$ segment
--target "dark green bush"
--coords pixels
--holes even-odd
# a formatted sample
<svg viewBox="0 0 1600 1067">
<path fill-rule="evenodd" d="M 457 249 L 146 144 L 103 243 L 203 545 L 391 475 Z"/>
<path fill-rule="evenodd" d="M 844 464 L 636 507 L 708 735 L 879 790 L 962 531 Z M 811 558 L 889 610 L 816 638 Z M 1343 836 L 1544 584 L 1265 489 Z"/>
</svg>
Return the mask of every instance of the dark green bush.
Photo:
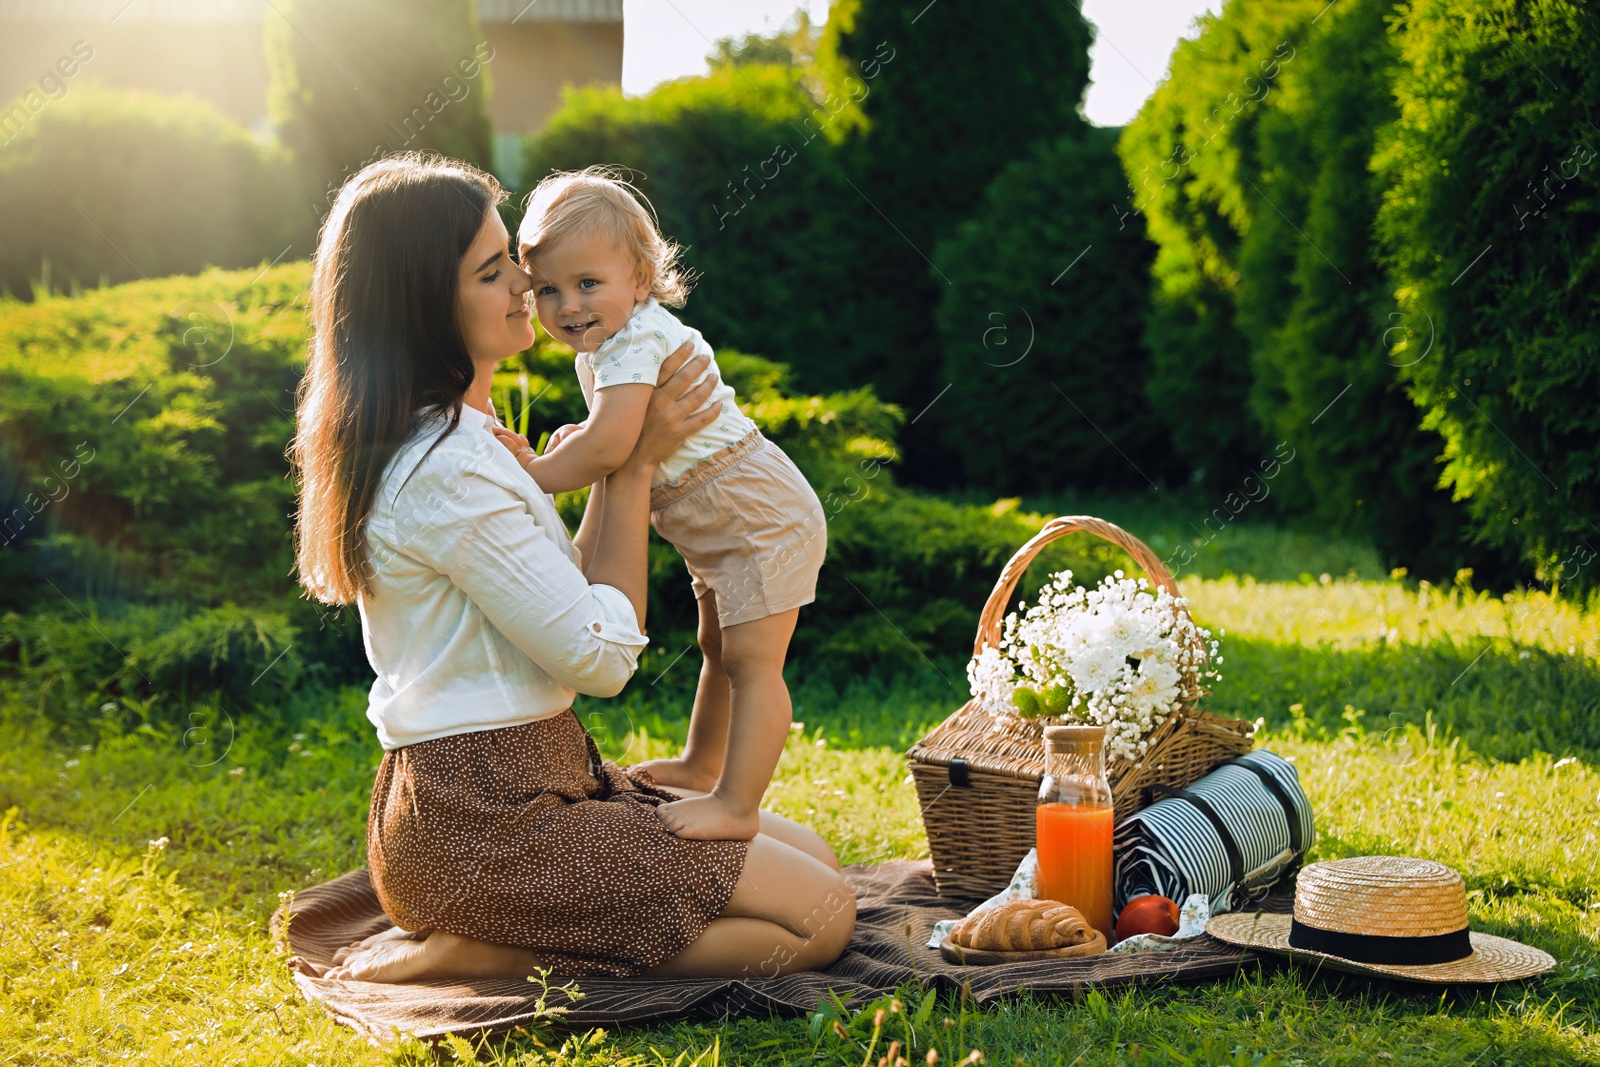
<svg viewBox="0 0 1600 1067">
<path fill-rule="evenodd" d="M 938 315 L 945 366 L 936 384 L 953 386 L 928 415 L 941 414 L 947 444 L 960 461 L 964 483 L 1007 493 L 1065 488 L 1146 488 L 1187 476 L 1171 445 L 1164 420 L 1152 411 L 1141 387 L 1151 364 L 1140 335 L 1147 307 L 1151 249 L 1138 216 L 1122 219 L 1106 207 L 1125 195 L 1126 182 L 1114 148 L 1119 130 L 1094 128 L 1046 143 L 1007 166 L 987 189 L 976 215 L 939 247 L 936 259 L 952 283 L 942 295 Z"/>
<path fill-rule="evenodd" d="M 853 217 L 849 300 L 836 307 L 849 355 L 842 378 L 800 380 L 832 389 L 871 381 L 881 395 L 913 413 L 921 412 L 945 384 L 927 372 L 929 357 L 940 345 L 933 314 L 953 282 L 932 265 L 937 245 L 974 213 L 985 189 L 1005 165 L 1037 143 L 1083 128 L 1080 106 L 1088 78 L 1088 50 L 1093 34 L 1076 1 L 1042 4 L 1013 0 L 986 4 L 979 27 L 966 7 L 915 0 L 841 0 L 831 7 L 818 62 L 832 84 L 859 84 L 861 123 L 854 127 L 843 149 L 852 185 L 843 208 Z M 950 484 L 952 463 L 939 441 L 950 415 L 936 407 L 906 431 L 911 476 L 923 484 Z"/>
<path fill-rule="evenodd" d="M 1500 0 L 1417 0 L 1408 9 L 1400 39 L 1400 72 L 1394 86 L 1400 116 L 1379 146 L 1377 161 L 1390 186 L 1378 221 L 1401 309 L 1411 323 L 1430 322 L 1436 341 L 1425 356 L 1408 347 L 1401 372 L 1427 427 L 1444 438 L 1442 483 L 1465 502 L 1478 540 L 1516 553 L 1544 579 L 1584 590 L 1600 586 L 1600 405 L 1600 135 L 1591 112 L 1600 94 L 1600 12 L 1594 5 L 1558 0 L 1532 5 Z"/>
<path fill-rule="evenodd" d="M 624 98 L 618 89 L 593 88 L 571 92 L 542 135 L 529 140 L 524 185 L 529 187 L 552 169 L 578 169 L 601 162 L 625 166 L 657 210 L 664 231 L 688 248 L 685 262 L 701 275 L 682 317 L 704 332 L 713 347 L 753 351 L 789 364 L 805 389 L 840 389 L 863 384 L 840 372 L 850 340 L 840 329 L 841 304 L 852 299 L 845 289 L 853 200 L 832 144 L 841 131 L 826 103 L 812 98 L 800 69 L 776 65 L 722 68 L 709 76 L 666 83 L 643 98 Z"/>
<path fill-rule="evenodd" d="M 294 202 L 287 155 L 259 143 L 208 104 L 193 98 L 117 91 L 82 83 L 46 106 L 0 149 L 0 289 L 24 297 L 40 279 L 49 288 L 194 272 L 207 265 L 238 267 L 275 258 L 294 240 L 308 250 L 313 217 Z"/>
</svg>

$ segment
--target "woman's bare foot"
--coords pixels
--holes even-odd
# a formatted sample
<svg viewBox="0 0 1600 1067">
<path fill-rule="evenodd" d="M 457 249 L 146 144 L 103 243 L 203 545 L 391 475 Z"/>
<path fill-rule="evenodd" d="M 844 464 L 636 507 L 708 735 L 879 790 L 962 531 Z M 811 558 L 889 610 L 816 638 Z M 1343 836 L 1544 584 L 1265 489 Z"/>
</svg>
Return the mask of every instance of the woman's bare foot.
<svg viewBox="0 0 1600 1067">
<path fill-rule="evenodd" d="M 324 979 L 367 982 L 400 983 L 444 979 L 526 978 L 542 965 L 538 955 L 530 950 L 482 942 L 435 929 L 421 940 L 404 937 L 377 935 L 350 949 L 341 962 L 323 974 Z"/>
<path fill-rule="evenodd" d="M 399 940 L 410 941 L 419 939 L 427 934 L 406 930 L 396 925 L 364 939 L 360 943 L 339 948 L 334 955 L 334 966 L 342 965 L 351 956 L 359 952 L 365 952 L 386 941 Z"/>
<path fill-rule="evenodd" d="M 706 769 L 697 767 L 681 758 L 649 760 L 634 764 L 628 769 L 646 771 L 657 784 L 670 788 L 683 789 L 708 794 L 716 784 L 718 773 L 716 768 Z"/>
<path fill-rule="evenodd" d="M 656 810 L 658 816 L 677 837 L 688 839 L 713 840 L 751 840 L 760 830 L 759 809 L 742 810 L 713 793 L 658 806 Z"/>
</svg>

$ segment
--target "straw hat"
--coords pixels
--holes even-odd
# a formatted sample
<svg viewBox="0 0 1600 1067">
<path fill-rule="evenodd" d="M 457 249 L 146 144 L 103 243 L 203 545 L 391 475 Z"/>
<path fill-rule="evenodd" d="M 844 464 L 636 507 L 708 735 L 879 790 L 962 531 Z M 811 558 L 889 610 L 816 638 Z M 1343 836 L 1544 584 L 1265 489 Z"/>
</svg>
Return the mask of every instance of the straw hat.
<svg viewBox="0 0 1600 1067">
<path fill-rule="evenodd" d="M 1371 856 L 1309 864 L 1299 873 L 1292 914 L 1236 913 L 1213 917 L 1206 932 L 1226 942 L 1258 950 L 1314 959 L 1334 969 L 1425 982 L 1497 982 L 1527 978 L 1555 967 L 1555 959 L 1542 951 L 1502 937 L 1469 931 L 1464 883 L 1457 871 L 1437 862 L 1407 857 Z"/>
</svg>

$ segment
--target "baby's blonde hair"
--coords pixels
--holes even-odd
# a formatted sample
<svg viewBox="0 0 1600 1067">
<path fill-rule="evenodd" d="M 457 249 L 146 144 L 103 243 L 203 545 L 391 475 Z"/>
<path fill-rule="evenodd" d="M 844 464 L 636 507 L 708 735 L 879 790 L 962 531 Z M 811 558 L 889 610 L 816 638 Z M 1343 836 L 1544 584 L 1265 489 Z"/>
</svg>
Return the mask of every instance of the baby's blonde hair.
<svg viewBox="0 0 1600 1067">
<path fill-rule="evenodd" d="M 680 262 L 682 247 L 660 234 L 654 208 L 637 188 L 621 176 L 620 168 L 593 165 L 579 172 L 553 172 L 542 179 L 526 200 L 526 213 L 519 228 L 518 243 L 529 258 L 569 237 L 600 234 L 612 240 L 629 255 L 650 282 L 650 295 L 663 305 L 679 307 L 685 303 L 693 278 Z"/>
</svg>

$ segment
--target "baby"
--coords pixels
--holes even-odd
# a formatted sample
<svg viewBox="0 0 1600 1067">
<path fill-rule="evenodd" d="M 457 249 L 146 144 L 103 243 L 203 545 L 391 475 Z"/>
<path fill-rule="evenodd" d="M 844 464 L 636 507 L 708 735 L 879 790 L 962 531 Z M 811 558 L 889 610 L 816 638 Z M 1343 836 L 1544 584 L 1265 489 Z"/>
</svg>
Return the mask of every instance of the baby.
<svg viewBox="0 0 1600 1067">
<path fill-rule="evenodd" d="M 663 822 L 681 838 L 750 839 L 758 832 L 758 808 L 790 731 L 791 701 L 781 672 L 800 607 L 813 601 L 826 545 L 825 519 L 817 496 L 788 456 L 739 409 L 733 388 L 720 382 L 708 403 L 721 406 L 721 416 L 688 439 L 654 474 L 649 520 L 659 534 L 678 549 L 690 573 L 699 613 L 698 639 L 704 655 L 684 753 L 680 758 L 647 761 L 636 766 L 661 784 L 703 794 L 658 807 Z M 502 429 L 496 432 L 545 492 L 559 493 L 594 484 L 621 465 L 635 446 L 661 362 L 687 339 L 699 354 L 712 355 L 703 337 L 664 308 L 684 304 L 688 282 L 677 263 L 681 248 L 663 238 L 634 188 L 601 167 L 551 175 L 534 189 L 518 237 L 522 264 L 532 277 L 536 317 L 549 334 L 576 349 L 575 370 L 590 413 L 584 423 L 555 430 L 543 456 L 534 456 L 525 439 Z"/>
</svg>

